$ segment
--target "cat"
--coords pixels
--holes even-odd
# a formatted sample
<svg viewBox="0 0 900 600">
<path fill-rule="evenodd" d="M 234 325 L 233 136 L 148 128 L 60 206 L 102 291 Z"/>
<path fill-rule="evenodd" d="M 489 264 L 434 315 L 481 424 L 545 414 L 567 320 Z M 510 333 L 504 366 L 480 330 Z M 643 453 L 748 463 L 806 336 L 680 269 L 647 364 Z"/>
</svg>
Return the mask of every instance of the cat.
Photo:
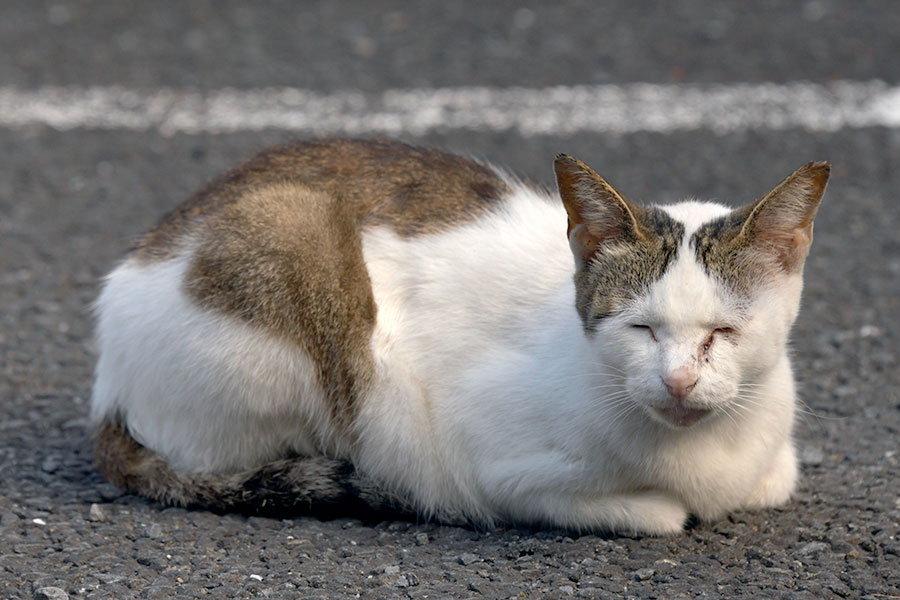
<svg viewBox="0 0 900 600">
<path fill-rule="evenodd" d="M 813 220 L 830 174 L 827 162 L 808 163 L 757 201 L 738 209 L 697 201 L 650 207 L 631 202 L 584 163 L 562 153 L 554 161 L 558 195 L 516 179 L 495 167 L 445 152 L 390 141 L 326 139 L 291 144 L 268 150 L 208 184 L 137 241 L 128 256 L 106 279 L 96 304 L 99 355 L 91 404 L 97 466 L 111 483 L 165 504 L 264 514 L 395 510 L 485 526 L 507 523 L 659 536 L 681 531 L 690 519 L 715 520 L 735 509 L 775 507 L 789 500 L 798 478 L 792 434 L 796 395 L 787 342 L 798 311 L 804 262 L 812 242 Z"/>
</svg>

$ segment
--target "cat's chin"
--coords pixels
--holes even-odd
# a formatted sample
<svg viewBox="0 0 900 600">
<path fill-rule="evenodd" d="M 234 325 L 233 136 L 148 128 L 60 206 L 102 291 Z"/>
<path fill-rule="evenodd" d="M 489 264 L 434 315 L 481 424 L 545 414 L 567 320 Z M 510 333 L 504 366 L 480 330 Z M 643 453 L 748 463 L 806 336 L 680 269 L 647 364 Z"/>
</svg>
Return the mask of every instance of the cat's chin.
<svg viewBox="0 0 900 600">
<path fill-rule="evenodd" d="M 689 407 L 680 402 L 674 402 L 666 406 L 654 406 L 649 409 L 654 416 L 668 425 L 677 428 L 686 428 L 691 426 L 702 420 L 712 413 L 711 409 Z"/>
</svg>

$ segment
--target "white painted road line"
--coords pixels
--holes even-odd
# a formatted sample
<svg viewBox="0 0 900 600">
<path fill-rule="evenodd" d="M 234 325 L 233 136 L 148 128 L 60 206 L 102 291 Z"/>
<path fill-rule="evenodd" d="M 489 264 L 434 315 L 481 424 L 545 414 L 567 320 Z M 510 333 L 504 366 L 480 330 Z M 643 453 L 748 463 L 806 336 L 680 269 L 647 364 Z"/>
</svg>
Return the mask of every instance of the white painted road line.
<svg viewBox="0 0 900 600">
<path fill-rule="evenodd" d="M 160 132 L 164 135 L 237 132 L 270 129 L 302 132 L 315 135 L 406 134 L 461 130 L 494 132 L 513 131 L 525 136 L 587 132 L 617 134 L 706 130 L 721 134 L 754 129 L 824 131 L 875 126 L 900 128 L 900 88 L 880 81 L 859 82 L 841 81 L 823 85 L 813 83 L 684 85 L 639 84 L 527 88 L 499 88 L 475 87 L 389 90 L 379 94 L 352 92 L 323 93 L 300 89 L 271 88 L 246 90 L 228 89 L 200 92 L 173 89 L 141 90 L 118 87 L 47 87 L 31 90 L 0 86 L 0 128 L 42 125 L 61 130 L 80 129 L 118 129 Z"/>
</svg>

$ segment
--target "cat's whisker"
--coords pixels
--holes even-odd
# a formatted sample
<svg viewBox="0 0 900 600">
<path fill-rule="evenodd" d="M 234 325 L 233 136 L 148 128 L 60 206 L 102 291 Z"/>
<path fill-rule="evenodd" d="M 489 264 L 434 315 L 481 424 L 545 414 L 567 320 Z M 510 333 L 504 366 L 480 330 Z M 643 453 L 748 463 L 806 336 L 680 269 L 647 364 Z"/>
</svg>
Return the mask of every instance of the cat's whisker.
<svg viewBox="0 0 900 600">
<path fill-rule="evenodd" d="M 633 400 L 629 397 L 621 397 L 606 403 L 602 410 L 595 413 L 596 418 L 602 418 L 607 416 L 610 414 L 618 412 L 622 407 L 630 404 L 634 404 Z"/>
<path fill-rule="evenodd" d="M 611 365 L 592 365 L 593 368 L 589 371 L 585 371 L 585 373 L 592 376 L 617 377 L 621 377 L 623 378 L 628 377 L 629 373 Z M 599 366 L 599 370 L 595 368 Z"/>
<path fill-rule="evenodd" d="M 589 386 L 587 389 L 591 390 L 595 390 L 609 388 L 626 388 L 628 384 L 620 383 L 609 383 L 607 384 L 597 385 L 593 386 Z"/>
<path fill-rule="evenodd" d="M 627 378 L 623 375 L 612 373 L 595 372 L 591 373 L 586 373 L 589 378 L 598 380 L 599 382 L 622 383 L 626 382 Z"/>
<path fill-rule="evenodd" d="M 618 413 L 618 415 L 606 426 L 610 429 L 614 429 L 624 422 L 633 412 L 641 410 L 641 405 L 636 402 L 632 402 L 625 410 Z"/>
<path fill-rule="evenodd" d="M 756 385 L 742 384 L 738 384 L 737 387 L 740 390 L 754 392 L 758 392 L 765 389 L 768 389 L 767 386 Z"/>
<path fill-rule="evenodd" d="M 798 399 L 798 402 L 795 408 L 795 411 L 803 415 L 807 415 L 816 418 L 817 420 L 836 421 L 843 421 L 848 418 L 844 416 L 834 416 L 822 415 L 814 410 L 805 402 Z"/>
<path fill-rule="evenodd" d="M 620 396 L 615 398 L 609 398 L 605 399 L 604 403 L 606 407 L 616 407 L 624 405 L 632 401 L 628 396 Z"/>
<path fill-rule="evenodd" d="M 736 399 L 729 403 L 728 408 L 729 410 L 734 409 L 732 410 L 739 411 L 748 412 L 752 411 L 752 407 L 747 406 L 740 401 L 737 397 Z"/>
<path fill-rule="evenodd" d="M 735 424 L 737 424 L 737 419 L 741 419 L 747 416 L 752 415 L 754 411 L 753 408 L 744 405 L 740 403 L 732 403 L 728 410 L 735 419 Z"/>
<path fill-rule="evenodd" d="M 613 396 L 625 394 L 626 395 L 631 395 L 631 393 L 627 386 L 616 386 L 618 387 L 602 388 L 604 387 L 593 388 L 592 391 L 599 391 L 609 396 Z"/>
<path fill-rule="evenodd" d="M 595 366 L 597 366 L 614 371 L 623 375 L 623 376 L 627 376 L 629 374 L 624 370 L 619 368 L 605 363 L 595 363 Z"/>
<path fill-rule="evenodd" d="M 745 394 L 739 394 L 734 397 L 745 401 L 756 406 L 765 406 L 765 401 L 764 403 L 765 398 L 757 397 L 750 396 Z"/>
<path fill-rule="evenodd" d="M 740 394 L 752 395 L 758 397 L 763 396 L 767 396 L 772 395 L 763 389 L 753 388 L 745 388 L 741 386 L 738 386 L 737 391 Z"/>
<path fill-rule="evenodd" d="M 737 420 L 728 406 L 727 405 L 723 408 L 725 409 L 720 412 L 724 414 L 736 427 L 738 424 Z"/>
<path fill-rule="evenodd" d="M 597 394 L 602 395 L 605 399 L 608 395 L 617 394 L 625 394 L 629 393 L 627 386 L 613 386 L 610 385 L 606 386 L 602 386 L 590 388 L 586 390 L 592 394 Z"/>
<path fill-rule="evenodd" d="M 631 393 L 627 386 L 618 387 L 610 388 L 607 393 L 611 395 L 626 394 L 630 395 Z M 601 390 L 604 388 L 597 388 Z"/>
<path fill-rule="evenodd" d="M 618 410 L 622 407 L 629 404 L 634 404 L 634 401 L 630 394 L 626 392 L 619 392 L 614 395 L 608 396 L 603 398 L 603 405 L 601 410 L 595 414 L 604 416 L 610 413 Z"/>
<path fill-rule="evenodd" d="M 643 408 L 639 403 L 635 403 L 631 409 L 627 412 L 625 416 L 629 416 L 633 413 L 637 413 L 638 416 L 647 416 Z"/>
<path fill-rule="evenodd" d="M 745 399 L 750 402 L 756 406 L 764 406 L 768 404 L 772 399 L 770 395 L 766 394 L 760 394 L 749 392 L 740 392 L 734 397 Z"/>
<path fill-rule="evenodd" d="M 626 390 L 616 390 L 605 393 L 602 395 L 597 397 L 597 402 L 604 404 L 609 404 L 628 400 L 631 398 L 631 394 Z"/>
</svg>

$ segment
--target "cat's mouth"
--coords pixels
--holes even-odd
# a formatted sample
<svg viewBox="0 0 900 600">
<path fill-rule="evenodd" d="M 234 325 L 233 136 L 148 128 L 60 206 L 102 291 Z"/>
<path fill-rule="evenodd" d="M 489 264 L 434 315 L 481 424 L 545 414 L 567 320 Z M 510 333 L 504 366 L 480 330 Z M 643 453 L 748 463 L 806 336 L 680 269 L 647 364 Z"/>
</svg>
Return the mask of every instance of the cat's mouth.
<svg viewBox="0 0 900 600">
<path fill-rule="evenodd" d="M 663 407 L 655 406 L 650 409 L 665 422 L 677 427 L 688 427 L 698 422 L 712 412 L 712 409 L 698 408 L 692 408 L 685 406 L 680 400 Z"/>
</svg>

